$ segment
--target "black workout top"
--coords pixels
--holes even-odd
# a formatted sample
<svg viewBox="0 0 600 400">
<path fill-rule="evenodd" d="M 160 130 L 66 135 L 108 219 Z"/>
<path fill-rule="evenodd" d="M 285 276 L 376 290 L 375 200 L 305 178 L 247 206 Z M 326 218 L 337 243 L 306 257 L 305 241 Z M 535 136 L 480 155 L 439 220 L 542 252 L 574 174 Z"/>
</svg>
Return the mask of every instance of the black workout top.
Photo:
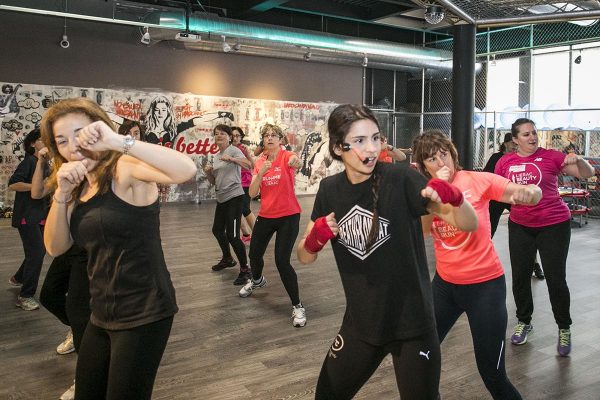
<svg viewBox="0 0 600 400">
<path fill-rule="evenodd" d="M 91 322 L 102 328 L 112 330 L 128 329 L 160 320 L 174 315 L 178 310 L 176 303 L 175 291 L 165 262 L 161 244 L 159 215 L 160 209 L 158 200 L 149 206 L 135 206 L 125 202 L 110 190 L 106 193 L 96 195 L 86 202 L 78 203 L 72 214 L 70 226 L 72 236 L 77 245 L 86 250 L 88 255 L 87 271 L 90 280 L 91 312 Z"/>
<path fill-rule="evenodd" d="M 334 212 L 340 231 L 339 235 L 331 241 L 347 302 L 344 325 L 351 327 L 362 340 L 375 345 L 383 345 L 392 341 L 415 337 L 435 330 L 431 287 L 420 217 L 427 213 L 426 206 L 428 201 L 419 194 L 428 181 L 425 177 L 406 166 L 378 163 L 377 170 L 381 176 L 378 205 L 380 229 L 376 243 L 367 251 L 366 244 L 373 217 L 373 190 L 372 179 L 356 184 L 351 183 L 344 172 L 323 179 L 318 190 L 311 219 L 316 219 Z"/>
</svg>

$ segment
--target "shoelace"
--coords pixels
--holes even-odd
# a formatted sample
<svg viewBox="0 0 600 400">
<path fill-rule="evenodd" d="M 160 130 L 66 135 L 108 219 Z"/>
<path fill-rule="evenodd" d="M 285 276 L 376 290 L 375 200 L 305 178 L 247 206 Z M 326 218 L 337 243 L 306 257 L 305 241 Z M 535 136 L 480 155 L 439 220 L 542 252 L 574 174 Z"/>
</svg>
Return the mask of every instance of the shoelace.
<svg viewBox="0 0 600 400">
<path fill-rule="evenodd" d="M 559 342 L 561 346 L 568 346 L 570 343 L 570 332 L 566 332 L 562 331 L 559 334 Z"/>
<path fill-rule="evenodd" d="M 515 328 L 515 335 L 520 335 L 522 334 L 524 330 L 526 325 L 522 324 L 518 324 Z"/>
</svg>

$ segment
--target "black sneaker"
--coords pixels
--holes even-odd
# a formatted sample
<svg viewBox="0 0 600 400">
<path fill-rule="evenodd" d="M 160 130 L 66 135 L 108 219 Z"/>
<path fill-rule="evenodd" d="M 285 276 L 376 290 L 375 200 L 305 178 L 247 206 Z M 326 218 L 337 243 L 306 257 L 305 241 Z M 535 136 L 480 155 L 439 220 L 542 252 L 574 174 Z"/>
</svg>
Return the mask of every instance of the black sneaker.
<svg viewBox="0 0 600 400">
<path fill-rule="evenodd" d="M 249 271 L 241 271 L 238 276 L 233 282 L 233 285 L 239 286 L 241 285 L 245 285 L 250 278 L 251 280 L 251 275 Z"/>
<path fill-rule="evenodd" d="M 220 271 L 226 268 L 233 267 L 238 264 L 235 260 L 231 259 L 225 260 L 226 259 L 221 259 L 217 264 L 212 266 L 212 270 L 215 271 Z"/>
<path fill-rule="evenodd" d="M 533 272 L 533 277 L 534 275 L 537 279 L 544 280 L 545 278 L 545 276 L 540 264 L 536 262 L 534 263 Z"/>
</svg>

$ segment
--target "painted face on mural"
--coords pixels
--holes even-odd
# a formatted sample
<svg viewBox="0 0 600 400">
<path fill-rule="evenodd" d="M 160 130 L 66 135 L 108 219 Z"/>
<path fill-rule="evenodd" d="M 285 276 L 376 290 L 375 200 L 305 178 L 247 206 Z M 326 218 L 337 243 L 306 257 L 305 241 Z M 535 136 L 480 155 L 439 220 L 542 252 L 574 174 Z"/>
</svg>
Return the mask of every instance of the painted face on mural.
<svg viewBox="0 0 600 400">
<path fill-rule="evenodd" d="M 77 143 L 78 132 L 86 126 L 92 123 L 92 120 L 86 115 L 78 113 L 68 114 L 56 120 L 53 126 L 54 137 L 59 154 L 69 162 L 74 161 L 81 161 L 85 159 L 91 160 L 87 170 L 92 170 L 97 162 L 91 156 L 91 154 L 81 149 Z"/>
<path fill-rule="evenodd" d="M 347 175 L 351 182 L 358 183 L 368 179 L 373 172 L 381 149 L 381 143 L 379 130 L 376 124 L 372 120 L 364 119 L 353 123 L 349 131 L 343 141 L 351 146 L 349 151 L 342 151 L 338 148 L 339 153 L 346 168 Z"/>
<path fill-rule="evenodd" d="M 518 147 L 517 152 L 522 155 L 529 155 L 534 153 L 538 148 L 538 137 L 536 129 L 534 125 L 530 123 L 526 123 L 517 127 L 517 136 L 513 137 L 513 141 Z"/>
<path fill-rule="evenodd" d="M 155 114 L 156 118 L 160 121 L 164 121 L 167 117 L 169 113 L 169 112 L 167 104 L 163 103 L 157 103 L 155 109 Z"/>
</svg>

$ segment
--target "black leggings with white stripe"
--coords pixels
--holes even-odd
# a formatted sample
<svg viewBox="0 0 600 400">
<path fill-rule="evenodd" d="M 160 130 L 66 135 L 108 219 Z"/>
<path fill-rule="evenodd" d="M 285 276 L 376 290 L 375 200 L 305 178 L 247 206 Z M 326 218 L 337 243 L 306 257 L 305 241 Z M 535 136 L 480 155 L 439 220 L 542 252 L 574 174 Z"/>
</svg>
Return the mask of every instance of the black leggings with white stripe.
<svg viewBox="0 0 600 400">
<path fill-rule="evenodd" d="M 217 240 L 222 252 L 224 260 L 231 258 L 231 253 L 229 245 L 231 244 L 238 260 L 240 267 L 243 268 L 247 266 L 247 258 L 244 244 L 241 240 L 239 235 L 242 212 L 243 198 L 244 195 L 240 195 L 222 203 L 217 203 L 212 230 L 213 234 Z"/>
<path fill-rule="evenodd" d="M 398 387 L 402 400 L 432 400 L 438 398 L 438 388 L 440 376 L 440 348 L 436 332 L 432 330 L 424 335 L 404 340 L 397 340 L 384 345 L 375 345 L 365 342 L 355 335 L 351 326 L 344 317 L 344 322 L 325 359 L 318 380 L 315 396 L 315 400 L 339 400 L 352 399 L 373 374 L 386 356 L 391 353 Z"/>
<path fill-rule="evenodd" d="M 469 322 L 477 367 L 486 387 L 494 399 L 508 400 L 521 398 L 520 394 L 508 379 L 505 369 L 505 342 L 507 322 L 506 295 L 506 284 L 504 275 L 486 282 L 462 285 L 454 284 L 445 281 L 436 274 L 432 283 L 435 314 L 439 339 L 441 343 L 457 320 L 465 312 Z"/>
</svg>

